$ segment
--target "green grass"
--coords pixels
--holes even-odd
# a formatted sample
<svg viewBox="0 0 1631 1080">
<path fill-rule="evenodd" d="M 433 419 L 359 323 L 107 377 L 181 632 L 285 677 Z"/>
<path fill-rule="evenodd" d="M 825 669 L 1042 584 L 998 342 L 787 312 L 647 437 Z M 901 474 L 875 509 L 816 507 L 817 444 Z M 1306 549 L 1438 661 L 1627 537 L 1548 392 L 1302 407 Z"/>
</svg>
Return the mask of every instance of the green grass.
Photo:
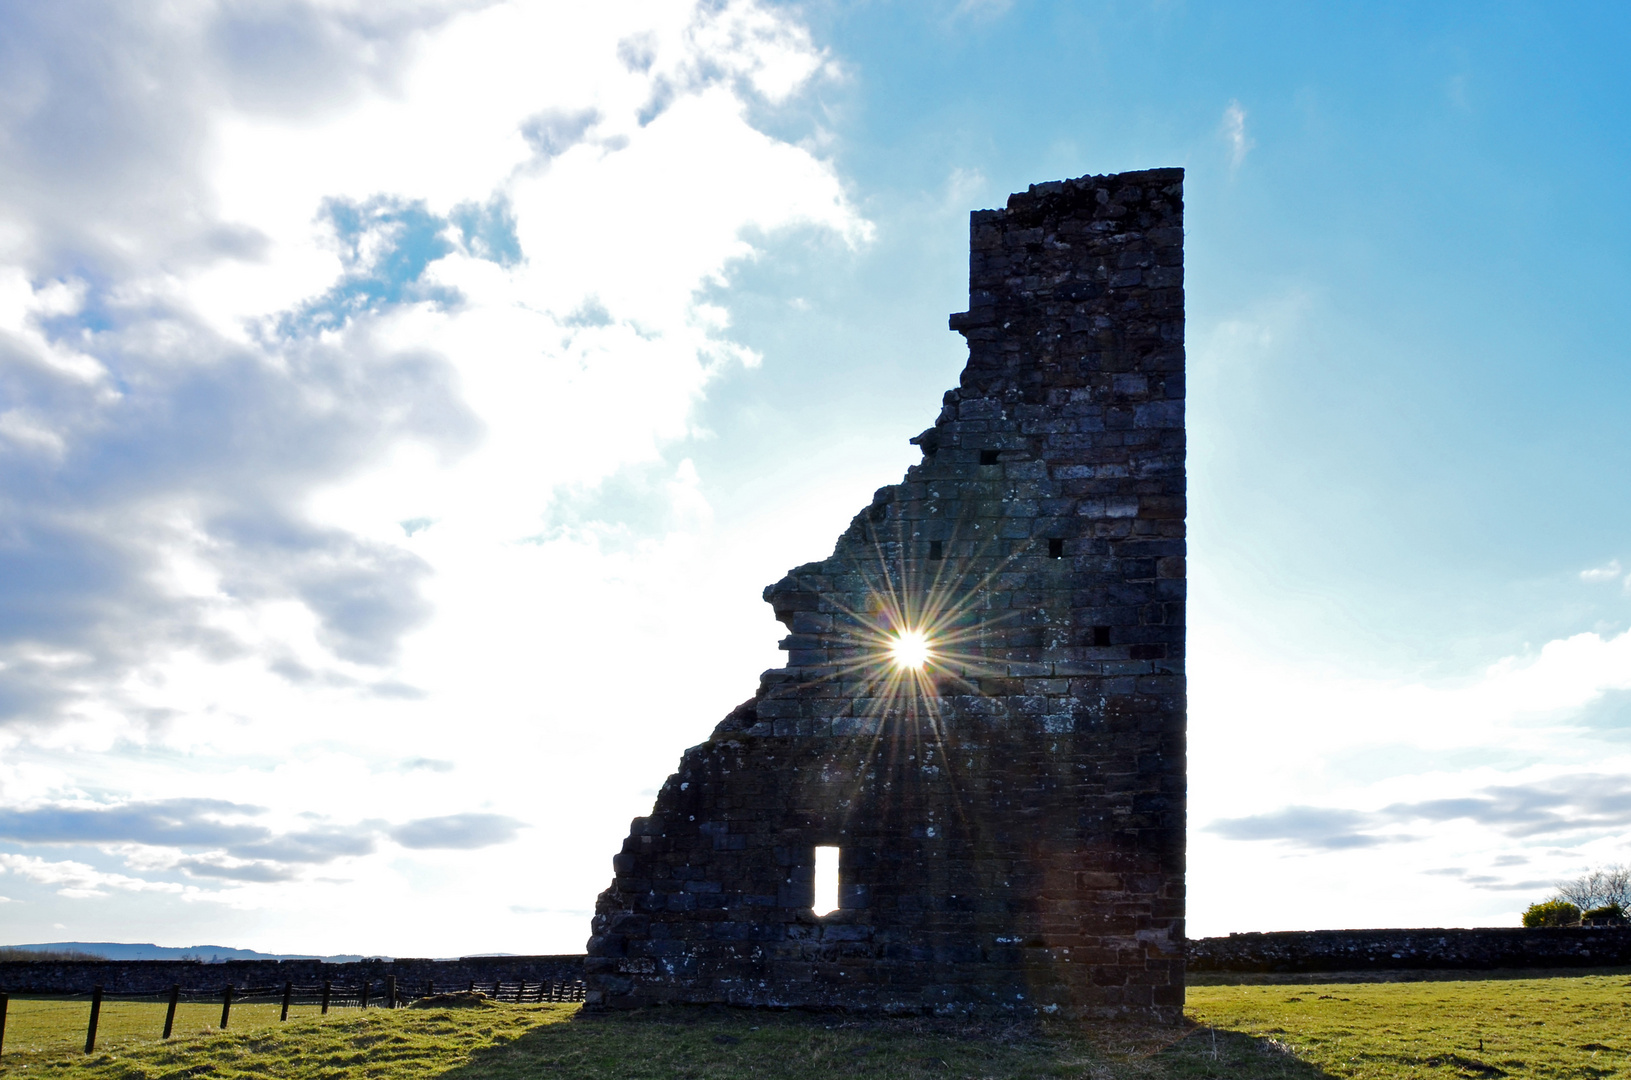
<svg viewBox="0 0 1631 1080">
<path fill-rule="evenodd" d="M 101 1045 L 93 1055 L 61 1051 L 11 1054 L 9 1033 L 1 1074 L 70 1080 L 140 1080 L 259 1077 L 319 1080 L 343 1077 L 440 1078 L 444 1080 L 530 1080 L 542 1077 L 588 1080 L 648 1080 L 863 1077 L 1157 1078 L 1228 1076 L 1307 1078 L 1318 1077 L 1269 1041 L 1227 1036 L 1203 1039 L 1183 1030 L 1118 1029 L 1094 1039 L 1022 1026 L 973 1025 L 927 1020 L 868 1021 L 807 1014 L 749 1014 L 726 1010 L 673 1010 L 650 1016 L 579 1017 L 576 1005 L 488 1004 L 480 1008 L 347 1011 L 239 1031 L 223 1032 L 206 1030 L 162 1044 L 129 1042 Z M 83 1004 L 76 1029 L 83 1040 Z"/>
<path fill-rule="evenodd" d="M 1187 1011 L 1198 1023 L 1283 1043 L 1302 1059 L 1333 1075 L 1358 1080 L 1428 1077 L 1631 1077 L 1631 978 L 1623 974 L 1529 979 L 1518 978 L 1460 981 L 1190 987 Z"/>
<path fill-rule="evenodd" d="M 740 1013 L 729 1010 L 671 1010 L 643 1016 L 580 1017 L 576 1006 L 492 1004 L 465 1009 L 348 1010 L 276 1023 L 276 1006 L 234 1006 L 230 1032 L 212 1030 L 220 1008 L 199 1005 L 169 1044 L 153 1041 L 152 1017 L 131 1012 L 127 1034 L 101 1039 L 93 1055 L 73 1052 L 63 1039 L 83 1041 L 85 1004 L 50 1021 L 62 1030 L 53 1049 L 43 1037 L 32 1051 L 12 1039 L 19 1016 L 34 1005 L 14 1001 L 0 1076 L 101 1080 L 389 1077 L 395 1080 L 744 1080 L 748 1078 L 1072 1078 L 1076 1080 L 1318 1080 L 1322 1078 L 1631 1077 L 1631 977 L 1599 976 L 1493 981 L 1319 984 L 1192 987 L 1188 998 L 1193 1025 L 1181 1030 L 1100 1026 L 966 1024 L 931 1020 L 865 1020 L 827 1015 Z M 48 1025 L 43 1010 L 34 1018 L 43 1032 Z"/>
<path fill-rule="evenodd" d="M 9 1004 L 3 1054 L 0 1061 L 8 1065 L 51 1061 L 76 1052 L 82 1053 L 87 1032 L 89 1000 L 83 997 L 73 999 L 14 997 Z M 103 1001 L 99 1015 L 96 1049 L 118 1053 L 135 1046 L 160 1042 L 168 1004 L 160 1002 L 136 1002 L 111 999 Z M 222 1005 L 218 1002 L 179 1003 L 173 1028 L 174 1037 L 217 1034 Z M 229 1018 L 229 1030 L 237 1033 L 278 1025 L 281 1004 L 233 1003 Z M 293 1005 L 290 1011 L 291 1023 L 297 1019 L 317 1016 L 321 1010 L 315 1005 Z"/>
</svg>

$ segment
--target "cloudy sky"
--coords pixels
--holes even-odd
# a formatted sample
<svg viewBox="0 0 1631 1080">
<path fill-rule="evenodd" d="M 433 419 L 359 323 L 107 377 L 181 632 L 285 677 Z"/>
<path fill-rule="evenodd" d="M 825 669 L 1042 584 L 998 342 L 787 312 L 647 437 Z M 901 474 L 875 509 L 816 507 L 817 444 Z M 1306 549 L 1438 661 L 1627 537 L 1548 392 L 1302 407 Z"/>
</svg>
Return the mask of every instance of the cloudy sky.
<svg viewBox="0 0 1631 1080">
<path fill-rule="evenodd" d="M 1192 529 L 1190 932 L 1341 926 L 1509 924 L 1558 877 L 1631 856 L 1631 364 L 1629 16 L 1590 4 L 1189 4 L 1178 2 L 573 3 L 16 0 L 0 17 L 0 943 L 78 939 L 406 955 L 579 950 L 620 839 L 678 759 L 777 662 L 780 629 L 758 592 L 794 564 L 820 557 L 875 487 L 898 480 L 965 355 L 945 316 L 965 307 L 967 214 L 1035 181 L 1153 166 L 1187 167 Z"/>
</svg>

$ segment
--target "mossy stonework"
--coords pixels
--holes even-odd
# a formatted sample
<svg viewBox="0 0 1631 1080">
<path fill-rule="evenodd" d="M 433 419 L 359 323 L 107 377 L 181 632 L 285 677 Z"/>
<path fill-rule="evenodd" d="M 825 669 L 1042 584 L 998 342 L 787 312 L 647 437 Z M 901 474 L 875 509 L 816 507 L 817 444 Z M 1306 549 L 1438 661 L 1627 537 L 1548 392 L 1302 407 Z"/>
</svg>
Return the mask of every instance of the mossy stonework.
<svg viewBox="0 0 1631 1080">
<path fill-rule="evenodd" d="M 755 697 L 732 712 L 663 785 L 650 817 L 636 819 L 596 910 L 586 970 L 590 1010 L 692 1002 L 993 1015 L 1127 1016 L 1177 1022 L 1183 1003 L 1185 808 L 1185 471 L 1182 171 L 1171 168 L 1035 185 L 1000 209 L 971 215 L 970 308 L 950 321 L 969 341 L 969 362 L 934 426 L 915 439 L 925 457 L 855 518 L 828 559 L 796 568 L 764 594 L 788 629 L 786 667 L 766 672 Z M 814 911 L 816 847 L 838 848 L 838 909 Z"/>
</svg>

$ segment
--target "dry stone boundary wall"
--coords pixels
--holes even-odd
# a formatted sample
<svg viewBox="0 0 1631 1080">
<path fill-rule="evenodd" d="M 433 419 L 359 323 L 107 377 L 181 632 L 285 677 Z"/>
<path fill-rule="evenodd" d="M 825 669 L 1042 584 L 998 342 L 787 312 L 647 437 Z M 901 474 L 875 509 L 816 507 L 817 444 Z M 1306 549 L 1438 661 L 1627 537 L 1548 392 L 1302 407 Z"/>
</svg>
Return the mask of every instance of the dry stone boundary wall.
<svg viewBox="0 0 1631 1080">
<path fill-rule="evenodd" d="M 1485 970 L 1631 966 L 1631 927 L 1571 928 L 1385 929 L 1250 933 L 1192 940 L 1187 945 L 1187 966 L 1192 972 L 1275 973 L 1354 972 L 1396 970 Z"/>
<path fill-rule="evenodd" d="M 1250 933 L 1190 940 L 1186 944 L 1188 970 L 1207 973 L 1299 973 L 1406 970 L 1462 970 L 1469 971 L 1614 967 L 1631 966 L 1631 927 L 1583 928 L 1377 929 Z M 187 991 L 216 992 L 228 981 L 239 987 L 277 985 L 282 983 L 354 985 L 364 977 L 377 981 L 394 974 L 401 986 L 415 988 L 432 979 L 437 986 L 546 981 L 573 982 L 583 977 L 585 955 L 561 955 L 425 960 L 407 959 L 336 964 L 304 960 L 205 963 L 194 961 L 0 962 L 0 991 L 15 993 L 85 993 L 100 983 L 110 992 L 164 992 L 178 982 Z"/>
<path fill-rule="evenodd" d="M 218 963 L 166 960 L 81 961 L 67 962 L 0 961 L 0 991 L 11 993 L 86 993 L 99 984 L 108 992 L 162 993 L 178 983 L 184 991 L 218 992 L 229 982 L 236 987 L 281 985 L 286 982 L 312 986 L 328 980 L 338 985 L 355 985 L 365 978 L 377 981 L 393 975 L 404 989 L 416 989 L 433 980 L 438 988 L 460 987 L 474 980 L 478 988 L 496 982 L 576 982 L 583 977 L 583 956 L 566 954 L 545 956 L 475 957 L 452 960 L 407 959 L 330 963 L 313 960 L 235 960 Z"/>
</svg>

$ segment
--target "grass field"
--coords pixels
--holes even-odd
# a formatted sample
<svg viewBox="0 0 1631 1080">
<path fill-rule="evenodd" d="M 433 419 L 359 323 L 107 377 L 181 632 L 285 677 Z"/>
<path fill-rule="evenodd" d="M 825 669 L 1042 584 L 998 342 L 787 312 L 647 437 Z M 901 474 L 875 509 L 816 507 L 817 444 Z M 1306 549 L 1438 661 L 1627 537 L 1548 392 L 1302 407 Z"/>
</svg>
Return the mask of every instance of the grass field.
<svg viewBox="0 0 1631 1080">
<path fill-rule="evenodd" d="M 1190 987 L 1187 1010 L 1199 1023 L 1284 1043 L 1299 1057 L 1338 1077 L 1366 1078 L 1449 1077 L 1631 1077 L 1631 976 L 1612 975 L 1461 981 Z"/>
<path fill-rule="evenodd" d="M 152 1041 L 152 1008 L 161 1027 L 163 1006 L 116 1006 L 131 1010 L 92 1056 L 68 1049 L 84 1037 L 84 1004 L 72 1014 L 14 998 L 0 1075 L 89 1080 L 277 1077 L 298 1080 L 362 1077 L 455 1080 L 745 1080 L 749 1077 L 856 1077 L 1077 1078 L 1081 1080 L 1316 1080 L 1320 1078 L 1607 1077 L 1631 1079 L 1631 975 L 1536 979 L 1195 987 L 1190 990 L 1191 1026 L 1181 1030 L 970 1025 L 930 1020 L 865 1021 L 831 1016 L 698 1010 L 655 1017 L 578 1017 L 577 1006 L 492 1004 L 464 1009 L 349 1010 L 276 1023 L 276 1006 L 235 1007 L 229 1032 L 214 1031 L 220 1008 L 197 1005 L 169 1044 Z M 37 1029 L 33 1044 L 14 1040 L 25 1022 Z"/>
<path fill-rule="evenodd" d="M 10 1064 L 57 1059 L 75 1052 L 82 1053 L 87 1031 L 89 1004 L 85 997 L 70 999 L 13 998 L 9 1005 L 1 1063 Z M 166 1003 L 105 1000 L 100 1010 L 96 1043 L 98 1051 L 121 1052 L 134 1046 L 159 1042 L 167 1009 Z M 172 1033 L 178 1037 L 217 1033 L 222 1009 L 220 1002 L 179 1003 Z M 228 1028 L 235 1033 L 279 1025 L 281 1005 L 237 1002 L 232 1006 Z M 290 1011 L 290 1022 L 319 1015 L 318 1005 L 293 1005 Z"/>
</svg>

